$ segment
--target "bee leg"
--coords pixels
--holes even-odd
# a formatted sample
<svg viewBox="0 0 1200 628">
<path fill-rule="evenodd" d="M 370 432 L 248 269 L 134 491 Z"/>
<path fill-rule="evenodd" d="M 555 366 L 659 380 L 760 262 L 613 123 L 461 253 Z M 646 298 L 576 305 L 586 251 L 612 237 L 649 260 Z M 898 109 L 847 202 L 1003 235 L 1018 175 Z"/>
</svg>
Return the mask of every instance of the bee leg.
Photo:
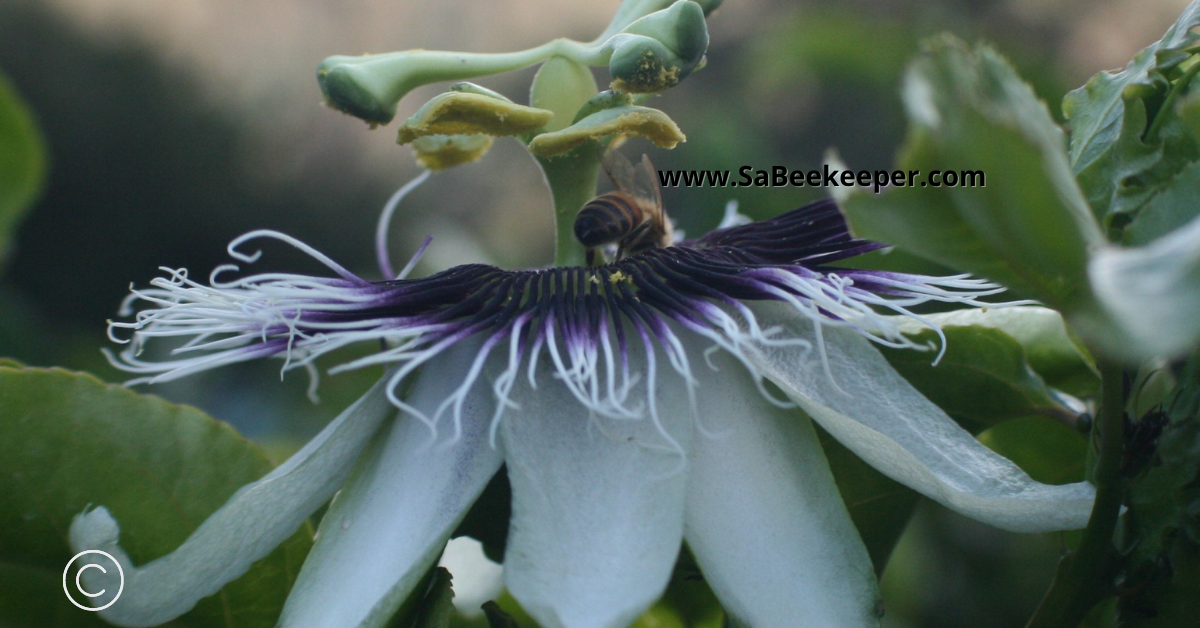
<svg viewBox="0 0 1200 628">
<path fill-rule="evenodd" d="M 589 267 L 596 266 L 596 249 L 588 247 L 585 252 L 586 260 L 586 265 Z"/>
</svg>

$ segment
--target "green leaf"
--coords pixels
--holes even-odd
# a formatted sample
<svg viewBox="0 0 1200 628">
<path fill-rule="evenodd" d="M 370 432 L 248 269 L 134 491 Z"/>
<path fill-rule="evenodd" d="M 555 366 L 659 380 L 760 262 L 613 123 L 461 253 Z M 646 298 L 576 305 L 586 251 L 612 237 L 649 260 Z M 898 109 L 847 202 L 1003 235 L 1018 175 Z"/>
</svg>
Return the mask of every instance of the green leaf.
<svg viewBox="0 0 1200 628">
<path fill-rule="evenodd" d="M 46 157 L 42 139 L 30 112 L 6 77 L 0 73 L 0 264 L 4 262 L 9 240 L 20 219 L 37 198 L 46 177 Z"/>
<path fill-rule="evenodd" d="M 1194 201 L 1200 190 L 1200 162 L 1192 162 L 1177 173 L 1175 177 L 1161 187 L 1145 204 L 1138 213 L 1136 218 L 1123 232 L 1123 243 L 1132 246 L 1143 246 L 1181 227 L 1200 215 L 1200 205 Z"/>
<path fill-rule="evenodd" d="M 1023 347 L 1028 365 L 1051 387 L 1079 397 L 1095 396 L 1099 391 L 1099 375 L 1093 359 L 1078 341 L 1070 335 L 1060 314 L 1053 310 L 1038 306 L 1011 306 L 1013 307 L 967 309 L 927 315 L 923 317 L 935 324 L 944 327 L 977 326 L 996 329 L 1011 337 Z M 906 333 L 918 333 L 927 328 L 924 324 L 906 317 L 896 317 L 901 328 Z"/>
<path fill-rule="evenodd" d="M 1058 400 L 1030 365 L 1022 345 L 1002 330 L 979 325 L 963 326 L 942 324 L 946 344 L 945 353 L 937 365 L 932 364 L 936 354 L 897 349 L 881 349 L 888 362 L 918 390 L 971 432 L 976 433 L 1009 419 L 1028 416 L 1041 416 L 1073 422 L 1077 414 Z M 917 333 L 905 333 L 914 340 L 935 346 L 941 345 L 935 330 L 926 329 Z"/>
<path fill-rule="evenodd" d="M 110 628 L 109 624 L 100 619 L 97 614 L 78 610 L 68 602 L 63 593 L 62 570 L 11 564 L 0 559 L 0 606 L 0 624 L 8 628 Z M 62 561 L 64 567 L 69 556 Z"/>
<path fill-rule="evenodd" d="M 1016 463 L 1035 480 L 1048 484 L 1064 484 L 1083 480 L 1088 444 L 1086 437 L 1078 431 L 1061 422 L 1048 419 L 1044 417 L 1028 416 L 999 424 L 980 434 L 980 441 L 996 452 Z"/>
<path fill-rule="evenodd" d="M 645 622 L 656 615 L 655 611 L 662 608 L 670 609 L 673 616 L 681 620 L 684 626 L 691 628 L 700 628 L 704 626 L 719 627 L 724 613 L 718 600 L 705 579 L 700 567 L 686 542 L 682 547 L 670 580 L 661 600 L 640 621 Z"/>
<path fill-rule="evenodd" d="M 1168 421 L 1160 436 L 1149 468 L 1132 479 L 1129 486 L 1125 523 L 1126 581 L 1132 594 L 1122 597 L 1117 608 L 1124 625 L 1153 628 L 1188 625 L 1200 611 L 1200 416 L 1200 356 L 1192 356 L 1181 371 L 1176 388 L 1164 406 Z"/>
<path fill-rule="evenodd" d="M 430 584 L 420 604 L 415 621 L 411 628 L 449 628 L 454 612 L 453 600 L 452 577 L 451 573 L 443 567 L 436 567 Z"/>
<path fill-rule="evenodd" d="M 1157 116 L 1175 113 L 1161 106 L 1187 55 L 1186 51 L 1197 39 L 1189 30 L 1200 23 L 1200 3 L 1193 2 L 1167 31 L 1163 38 L 1139 52 L 1124 70 L 1115 74 L 1103 71 L 1091 78 L 1086 85 L 1068 94 L 1063 100 L 1063 110 L 1071 130 L 1070 162 L 1098 218 L 1108 218 L 1114 213 L 1134 213 L 1168 180 L 1190 162 L 1200 157 L 1195 140 L 1189 133 L 1169 132 L 1146 136 L 1147 128 Z"/>
<path fill-rule="evenodd" d="M 494 601 L 489 601 L 482 604 L 481 609 L 485 614 L 489 628 L 520 628 L 518 622 L 507 613 Z"/>
<path fill-rule="evenodd" d="M 1128 496 L 1129 520 L 1134 530 L 1154 530 L 1152 534 L 1141 533 L 1138 550 L 1142 556 L 1152 556 L 1164 547 L 1165 532 L 1181 526 L 1193 541 L 1200 542 L 1200 520 L 1194 519 L 1195 514 L 1200 514 L 1200 402 L 1200 356 L 1193 355 L 1182 367 L 1174 390 L 1162 406 L 1167 415 L 1167 423 L 1158 439 L 1154 462 L 1146 472 L 1133 479 Z"/>
<path fill-rule="evenodd" d="M 491 628 L 511 628 L 510 624 L 525 628 L 535 628 L 537 624 L 506 589 L 496 600 L 485 603 L 481 607 L 487 616 Z"/>
<path fill-rule="evenodd" d="M 892 244 L 924 258 L 992 279 L 1067 313 L 1091 306 L 1086 270 L 1088 249 L 1105 241 L 1069 169 L 1062 133 L 1040 100 L 1001 56 L 983 45 L 972 50 L 948 36 L 926 42 L 926 51 L 914 62 L 905 79 L 904 100 L 910 122 L 910 132 L 898 159 L 899 167 L 928 174 L 932 170 L 981 170 L 987 175 L 986 187 L 902 187 L 881 195 L 838 187 L 834 191 L 856 235 Z"/>
<path fill-rule="evenodd" d="M 1171 544 L 1172 538 L 1182 526 L 1184 534 L 1194 542 L 1200 542 L 1200 525 L 1194 518 L 1200 511 L 1200 439 L 1200 422 L 1190 419 L 1180 423 L 1169 425 L 1160 437 L 1156 454 L 1160 462 L 1135 479 L 1130 485 L 1128 518 L 1132 533 L 1139 539 L 1135 557 L 1151 560 Z"/>
<path fill-rule="evenodd" d="M 629 628 L 687 628 L 687 626 L 683 621 L 676 609 L 660 601 L 653 606 L 631 624 Z"/>
<path fill-rule="evenodd" d="M 1186 353 L 1200 337 L 1200 250 L 1195 244 L 1200 234 L 1200 211 L 1194 202 L 1200 188 L 1200 93 L 1185 94 L 1200 68 L 1200 57 L 1188 56 L 1198 38 L 1188 30 L 1200 23 L 1200 1 L 1192 4 L 1159 42 L 1143 50 L 1123 72 L 1115 75 L 1101 73 L 1065 101 L 1065 110 L 1074 117 L 1072 153 L 1079 176 L 1101 216 L 1108 222 L 1112 238 L 1132 247 L 1097 247 L 1088 266 L 1093 295 L 1101 307 L 1072 318 L 1073 327 L 1097 349 L 1132 360 Z"/>
<path fill-rule="evenodd" d="M 1161 569 L 1150 574 L 1145 588 L 1138 590 L 1137 594 L 1119 599 L 1117 606 L 1118 626 L 1133 628 L 1176 628 L 1193 624 L 1200 615 L 1200 545 L 1185 541 L 1180 541 L 1173 544 L 1169 551 L 1163 554 L 1162 566 L 1169 566 L 1169 570 Z"/>
<path fill-rule="evenodd" d="M 54 608 L 67 625 L 91 625 L 95 615 L 72 608 L 62 592 L 61 572 L 72 555 L 65 536 L 73 518 L 91 504 L 103 504 L 120 520 L 123 545 L 140 564 L 169 553 L 243 485 L 268 473 L 272 466 L 258 448 L 228 427 L 191 408 L 103 383 L 89 375 L 60 370 L 0 367 L 0 563 L 3 574 L 29 573 L 29 594 L 15 606 L 13 616 L 0 616 L 4 626 L 24 608 Z M 193 627 L 272 627 L 311 542 L 311 531 L 307 526 L 217 595 L 206 599 L 171 625 Z"/>
</svg>

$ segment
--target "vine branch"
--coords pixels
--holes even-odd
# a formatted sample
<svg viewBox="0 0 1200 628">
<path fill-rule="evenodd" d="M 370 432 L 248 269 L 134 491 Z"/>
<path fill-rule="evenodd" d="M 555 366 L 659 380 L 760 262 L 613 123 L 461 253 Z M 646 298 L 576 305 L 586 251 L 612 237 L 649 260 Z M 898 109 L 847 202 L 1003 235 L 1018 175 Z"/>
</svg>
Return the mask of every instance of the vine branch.
<svg viewBox="0 0 1200 628">
<path fill-rule="evenodd" d="M 1120 472 L 1124 449 L 1124 417 L 1123 371 L 1120 365 L 1101 361 L 1099 365 L 1101 374 L 1101 403 L 1095 428 L 1098 432 L 1099 454 L 1094 476 L 1097 492 L 1091 515 L 1079 546 L 1062 559 L 1055 579 L 1026 628 L 1063 628 L 1078 625 L 1095 604 L 1112 593 L 1111 585 L 1105 581 L 1111 573 L 1111 561 L 1114 555 L 1113 536 L 1120 512 L 1125 486 Z"/>
</svg>

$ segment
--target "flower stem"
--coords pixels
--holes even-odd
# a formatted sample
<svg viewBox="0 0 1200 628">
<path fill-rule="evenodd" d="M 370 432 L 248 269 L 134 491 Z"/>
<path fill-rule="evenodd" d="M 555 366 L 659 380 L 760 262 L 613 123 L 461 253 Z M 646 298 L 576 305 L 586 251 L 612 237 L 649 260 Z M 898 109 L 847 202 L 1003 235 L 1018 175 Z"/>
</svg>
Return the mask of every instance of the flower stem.
<svg viewBox="0 0 1200 628">
<path fill-rule="evenodd" d="M 1120 365 L 1100 361 L 1102 399 L 1095 428 L 1098 433 L 1099 453 L 1094 475 L 1097 492 L 1091 515 L 1078 547 L 1062 559 L 1054 581 L 1026 628 L 1065 628 L 1078 625 L 1095 604 L 1112 593 L 1111 585 L 1106 581 L 1111 574 L 1114 530 L 1119 516 L 1125 486 L 1120 473 L 1124 447 L 1124 420 L 1123 371 Z"/>
<path fill-rule="evenodd" d="M 589 144 L 561 156 L 549 158 L 538 158 L 553 199 L 555 214 L 556 244 L 555 266 L 582 266 L 585 262 L 585 251 L 574 235 L 574 224 L 576 215 L 582 206 L 594 196 L 597 182 L 599 167 L 599 157 L 595 147 Z"/>
<path fill-rule="evenodd" d="M 553 199 L 556 236 L 555 266 L 576 266 L 584 264 L 585 253 L 581 244 L 575 239 L 573 227 L 576 214 L 594 194 L 598 176 L 599 160 L 596 143 L 589 141 L 571 151 L 552 157 L 535 156 L 542 170 Z M 530 90 L 530 106 L 553 111 L 554 116 L 541 132 L 559 131 L 571 125 L 580 109 L 596 95 L 597 87 L 593 75 L 586 66 L 565 57 L 553 57 L 543 64 L 534 77 Z"/>
</svg>

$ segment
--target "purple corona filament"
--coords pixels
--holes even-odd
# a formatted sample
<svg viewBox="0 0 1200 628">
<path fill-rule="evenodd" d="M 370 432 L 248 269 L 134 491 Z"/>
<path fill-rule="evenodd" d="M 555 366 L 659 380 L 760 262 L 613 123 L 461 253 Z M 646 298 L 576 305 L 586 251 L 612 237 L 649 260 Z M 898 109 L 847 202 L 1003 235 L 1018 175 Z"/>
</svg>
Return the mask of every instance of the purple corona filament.
<svg viewBox="0 0 1200 628">
<path fill-rule="evenodd" d="M 265 231 L 249 233 L 229 245 L 230 256 L 245 263 L 259 259 L 236 250 L 246 241 L 267 236 L 296 245 L 335 272 L 335 278 L 273 273 L 253 275 L 225 282 L 218 278 L 238 268 L 230 264 L 214 269 L 207 287 L 188 278 L 186 270 L 164 269 L 168 276 L 154 279 L 149 289 L 133 290 L 121 311 L 127 317 L 136 301 L 145 303 L 132 322 L 110 322 L 110 337 L 129 346 L 109 359 L 120 368 L 144 375 L 131 383 L 166 381 L 220 365 L 267 357 L 284 357 L 283 371 L 303 367 L 314 373 L 313 360 L 342 347 L 365 341 L 386 341 L 383 351 L 335 367 L 331 372 L 379 364 L 393 365 L 388 395 L 392 403 L 434 428 L 447 412 L 457 420 L 467 392 L 487 369 L 498 403 L 492 431 L 509 402 L 509 393 L 522 376 L 536 388 L 535 368 L 544 353 L 556 374 L 583 406 L 611 418 L 656 418 L 653 391 L 659 354 L 678 375 L 691 384 L 691 360 L 680 333 L 686 331 L 730 352 L 758 376 L 744 355 L 756 346 L 800 345 L 813 350 L 809 342 L 760 326 L 751 305 L 763 301 L 783 302 L 815 324 L 819 341 L 821 325 L 846 326 L 884 346 L 926 349 L 901 334 L 896 319 L 880 314 L 888 312 L 922 320 L 908 308 L 931 300 L 986 306 L 977 299 L 1003 291 L 1002 287 L 965 276 L 937 277 L 836 267 L 838 261 L 882 248 L 880 244 L 853 238 L 835 203 L 823 199 L 769 220 L 716 230 L 698 239 L 648 251 L 604 266 L 511 271 L 480 264 L 458 266 L 425 278 L 370 281 L 358 277 L 310 247 L 280 233 Z M 469 337 L 481 341 L 479 355 L 457 390 L 430 417 L 409 406 L 396 393 L 400 383 L 431 358 Z M 164 360 L 141 359 L 146 343 L 157 338 L 185 338 Z M 641 378 L 646 382 L 644 399 L 630 398 Z M 117 339 L 118 329 L 133 329 L 131 339 Z"/>
</svg>

